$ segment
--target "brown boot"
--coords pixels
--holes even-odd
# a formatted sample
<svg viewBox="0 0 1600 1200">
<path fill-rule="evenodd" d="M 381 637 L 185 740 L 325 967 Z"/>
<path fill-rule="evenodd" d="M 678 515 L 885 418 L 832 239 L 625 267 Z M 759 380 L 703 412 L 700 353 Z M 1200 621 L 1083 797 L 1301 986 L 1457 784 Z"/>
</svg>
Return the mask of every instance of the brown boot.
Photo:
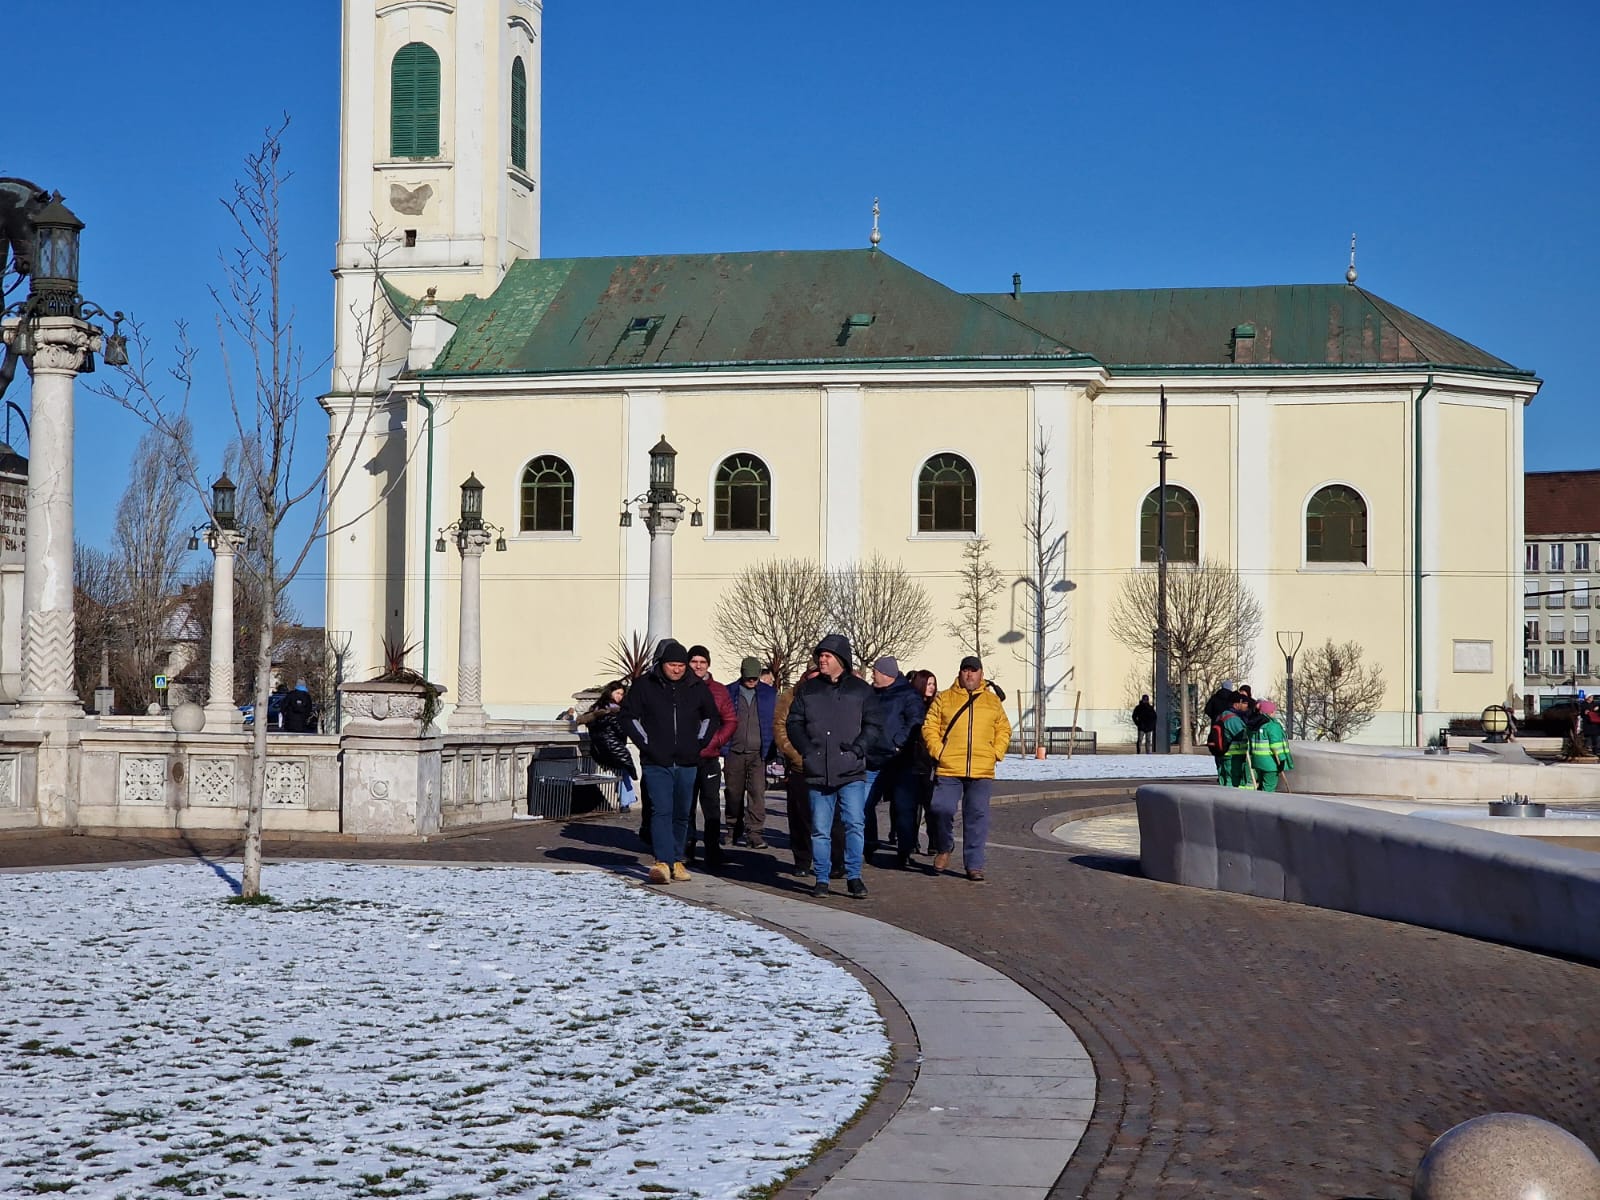
<svg viewBox="0 0 1600 1200">
<path fill-rule="evenodd" d="M 685 864 L 681 861 L 674 864 L 671 869 L 671 877 L 674 882 L 685 882 L 690 881 L 692 877 Z"/>
<path fill-rule="evenodd" d="M 951 855 L 951 851 L 936 853 L 933 858 L 933 868 L 936 873 L 942 873 L 948 866 Z"/>
<path fill-rule="evenodd" d="M 669 883 L 671 876 L 671 869 L 668 864 L 659 861 L 654 863 L 649 870 L 648 877 L 650 883 L 663 885 Z"/>
</svg>

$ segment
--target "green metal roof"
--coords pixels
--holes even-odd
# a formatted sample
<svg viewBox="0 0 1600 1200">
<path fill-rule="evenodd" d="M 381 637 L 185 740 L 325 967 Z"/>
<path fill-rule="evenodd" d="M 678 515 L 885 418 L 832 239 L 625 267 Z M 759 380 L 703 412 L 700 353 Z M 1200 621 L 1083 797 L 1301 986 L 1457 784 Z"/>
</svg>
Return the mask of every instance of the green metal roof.
<svg viewBox="0 0 1600 1200">
<path fill-rule="evenodd" d="M 1447 367 L 1533 377 L 1527 372 L 1354 285 L 1315 284 L 1256 287 L 1082 291 L 982 294 L 976 297 L 1005 313 L 1079 347 L 1110 367 L 1236 369 L 1300 367 L 1387 367 L 1397 365 Z M 1234 330 L 1253 333 L 1252 344 L 1235 355 Z"/>
<path fill-rule="evenodd" d="M 674 255 L 605 258 L 517 260 L 492 296 L 459 301 L 445 314 L 459 329 L 426 376 L 721 367 L 788 367 L 811 364 L 889 365 L 936 362 L 1091 360 L 1064 343 L 974 298 L 958 293 L 877 250 Z"/>
</svg>

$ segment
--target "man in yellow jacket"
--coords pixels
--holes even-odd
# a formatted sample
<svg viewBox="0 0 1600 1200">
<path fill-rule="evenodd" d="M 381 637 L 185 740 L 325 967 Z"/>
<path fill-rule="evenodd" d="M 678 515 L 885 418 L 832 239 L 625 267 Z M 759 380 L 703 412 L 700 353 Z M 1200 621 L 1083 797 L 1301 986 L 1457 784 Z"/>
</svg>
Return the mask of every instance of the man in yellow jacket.
<svg viewBox="0 0 1600 1200">
<path fill-rule="evenodd" d="M 961 662 L 956 684 L 933 698 L 923 724 L 923 737 L 928 753 L 936 764 L 934 789 L 931 805 L 935 825 L 933 869 L 940 874 L 947 868 L 954 845 L 953 826 L 958 803 L 962 811 L 964 867 L 967 879 L 978 883 L 984 879 L 990 800 L 996 764 L 1005 756 L 1012 732 L 1002 703 L 985 681 L 980 658 L 968 655 Z"/>
</svg>

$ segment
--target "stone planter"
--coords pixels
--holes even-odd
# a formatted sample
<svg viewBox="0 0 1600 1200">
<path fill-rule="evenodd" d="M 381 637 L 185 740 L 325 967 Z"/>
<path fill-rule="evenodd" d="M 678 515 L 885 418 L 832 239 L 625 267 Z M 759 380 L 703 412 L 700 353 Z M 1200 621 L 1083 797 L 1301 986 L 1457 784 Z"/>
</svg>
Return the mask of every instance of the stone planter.
<svg viewBox="0 0 1600 1200">
<path fill-rule="evenodd" d="M 374 737 L 415 738 L 433 736 L 437 732 L 431 724 L 424 730 L 422 719 L 428 693 L 423 685 L 380 681 L 345 683 L 340 689 L 343 711 L 346 715 L 345 735 L 369 738 Z"/>
</svg>

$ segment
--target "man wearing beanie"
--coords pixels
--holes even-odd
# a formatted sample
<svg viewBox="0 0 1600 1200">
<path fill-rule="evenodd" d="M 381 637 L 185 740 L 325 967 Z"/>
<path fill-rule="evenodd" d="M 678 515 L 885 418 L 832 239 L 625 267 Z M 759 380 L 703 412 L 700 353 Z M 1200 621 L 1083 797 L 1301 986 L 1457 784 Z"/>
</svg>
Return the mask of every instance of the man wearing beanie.
<svg viewBox="0 0 1600 1200">
<path fill-rule="evenodd" d="M 777 690 L 759 679 L 765 667 L 759 658 L 746 656 L 741 663 L 739 686 L 730 690 L 735 713 L 735 731 L 725 746 L 724 775 L 726 790 L 726 819 L 735 845 L 745 844 L 752 848 L 764 849 L 766 762 L 773 747 L 773 722 L 777 698 Z"/>
<path fill-rule="evenodd" d="M 695 645 L 688 648 L 690 671 L 706 685 L 718 710 L 720 723 L 714 727 L 710 742 L 702 750 L 696 785 L 696 793 L 704 831 L 704 864 L 708 870 L 719 870 L 723 867 L 722 790 L 722 771 L 721 756 L 724 747 L 733 734 L 736 723 L 732 700 L 726 687 L 711 676 L 709 650 L 703 645 Z M 687 851 L 689 860 L 693 861 L 696 836 L 694 814 L 691 809 Z"/>
<path fill-rule="evenodd" d="M 933 871 L 941 874 L 947 866 L 954 846 L 953 827 L 957 806 L 962 812 L 964 865 L 967 879 L 978 883 L 984 880 L 990 797 L 996 765 L 1006 755 L 1012 733 L 1003 705 L 985 680 L 980 658 L 969 655 L 961 660 L 957 680 L 951 688 L 933 697 L 922 730 L 927 751 L 935 762 L 935 787 L 931 805 L 936 821 L 936 841 Z"/>
<path fill-rule="evenodd" d="M 649 872 L 650 882 L 663 885 L 671 880 L 688 881 L 687 840 L 701 751 L 718 727 L 721 716 L 707 686 L 689 670 L 689 654 L 681 644 L 668 638 L 657 653 L 657 665 L 628 690 L 621 711 L 629 737 L 640 747 L 643 785 L 651 803 L 650 843 L 655 861 Z"/>
<path fill-rule="evenodd" d="M 882 730 L 878 741 L 867 749 L 868 793 L 866 816 L 866 853 L 869 859 L 878 847 L 879 804 L 887 799 L 888 842 L 895 847 L 898 866 L 908 867 L 910 851 L 917 843 L 916 818 L 917 798 L 911 761 L 920 741 L 920 728 L 924 713 L 924 703 L 901 672 L 896 658 L 885 654 L 872 665 L 872 683 L 882 717 Z"/>
<path fill-rule="evenodd" d="M 821 640 L 815 652 L 820 674 L 797 685 L 786 723 L 787 736 L 800 755 L 811 801 L 812 861 L 815 878 L 812 896 L 828 896 L 834 815 L 840 812 L 844 825 L 847 890 L 852 898 L 865 898 L 867 890 L 861 876 L 864 854 L 864 813 L 867 793 L 866 754 L 881 736 L 881 719 L 872 687 L 851 673 L 851 650 L 846 638 L 832 633 Z"/>
</svg>

